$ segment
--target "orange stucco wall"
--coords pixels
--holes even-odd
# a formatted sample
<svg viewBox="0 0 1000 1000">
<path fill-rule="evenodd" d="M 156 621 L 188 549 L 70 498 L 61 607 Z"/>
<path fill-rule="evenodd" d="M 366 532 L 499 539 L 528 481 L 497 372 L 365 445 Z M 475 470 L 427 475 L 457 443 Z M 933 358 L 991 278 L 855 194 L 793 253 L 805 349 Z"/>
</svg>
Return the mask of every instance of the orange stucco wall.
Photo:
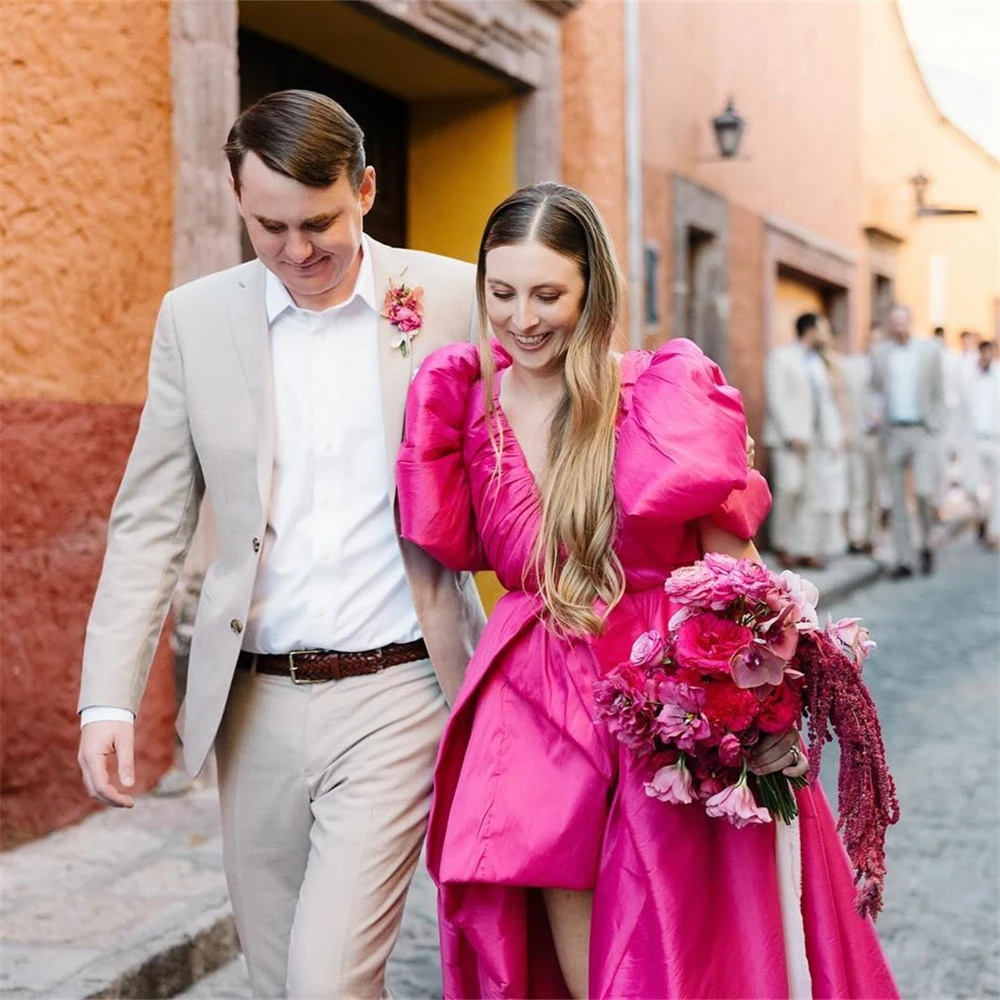
<svg viewBox="0 0 1000 1000">
<path fill-rule="evenodd" d="M 3 134 L 0 188 L 3 216 L 2 270 L 3 371 L 0 386 L 0 457 L 4 501 L 0 515 L 0 827 L 5 847 L 75 820 L 94 806 L 83 792 L 75 759 L 79 729 L 76 707 L 84 629 L 103 554 L 107 518 L 136 427 L 153 324 L 160 298 L 170 285 L 172 250 L 172 159 L 168 4 L 154 0 L 138 3 L 73 1 L 4 3 L 0 9 L 0 84 L 3 94 Z M 174 702 L 168 656 L 161 653 L 152 674 L 137 729 L 138 790 L 147 789 L 172 758 Z"/>
<path fill-rule="evenodd" d="M 911 54 L 895 5 L 889 0 L 857 4 L 861 20 L 863 164 L 865 183 L 865 224 L 886 230 L 904 241 L 897 252 L 896 296 L 912 308 L 916 332 L 925 333 L 934 325 L 942 322 L 953 341 L 963 328 L 996 338 L 997 300 L 1000 295 L 1000 163 L 944 119 L 928 91 Z M 914 191 L 908 180 L 920 171 L 931 180 L 926 199 L 932 205 L 979 209 L 978 218 L 916 218 Z M 935 313 L 931 260 L 936 254 L 942 260 L 934 267 L 943 272 L 943 312 Z"/>
<path fill-rule="evenodd" d="M 0 192 L 5 220 L 0 301 L 4 324 L 2 397 L 91 402 L 142 402 L 151 330 L 158 302 L 171 283 L 172 161 L 168 2 L 70 1 L 4 3 L 2 9 L 3 144 L 0 165 Z"/>
</svg>

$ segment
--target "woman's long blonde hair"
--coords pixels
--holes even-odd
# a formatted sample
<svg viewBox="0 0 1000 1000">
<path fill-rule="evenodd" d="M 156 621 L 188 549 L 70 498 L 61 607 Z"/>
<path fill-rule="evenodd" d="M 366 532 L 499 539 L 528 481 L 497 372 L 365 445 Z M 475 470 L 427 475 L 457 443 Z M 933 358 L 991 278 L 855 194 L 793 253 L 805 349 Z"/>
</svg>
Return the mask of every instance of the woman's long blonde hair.
<svg viewBox="0 0 1000 1000">
<path fill-rule="evenodd" d="M 610 349 L 621 306 L 622 286 L 620 270 L 607 231 L 593 203 L 579 191 L 553 182 L 520 189 L 497 207 L 490 216 L 480 245 L 477 270 L 477 291 L 481 336 L 480 348 L 487 420 L 499 467 L 503 444 L 502 425 L 497 418 L 494 388 L 496 371 L 491 347 L 485 295 L 486 254 L 492 249 L 533 240 L 574 261 L 583 273 L 585 288 L 580 319 L 564 347 L 564 393 L 552 419 L 549 436 L 547 471 L 541 484 L 541 524 L 534 559 L 541 594 L 555 630 L 569 634 L 600 633 L 604 616 L 620 599 L 624 590 L 624 572 L 614 548 L 616 533 L 615 496 L 613 479 L 616 423 L 621 384 L 619 367 Z M 603 615 L 594 610 L 597 599 L 605 604 Z"/>
</svg>

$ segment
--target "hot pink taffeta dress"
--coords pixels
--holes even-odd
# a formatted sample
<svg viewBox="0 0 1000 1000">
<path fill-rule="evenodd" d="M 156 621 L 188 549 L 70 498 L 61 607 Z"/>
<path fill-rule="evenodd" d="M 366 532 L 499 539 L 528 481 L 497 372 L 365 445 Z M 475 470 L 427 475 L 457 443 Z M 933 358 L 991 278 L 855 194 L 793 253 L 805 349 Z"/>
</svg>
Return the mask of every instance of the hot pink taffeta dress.
<svg viewBox="0 0 1000 1000">
<path fill-rule="evenodd" d="M 590 996 L 600 998 L 773 998 L 790 996 L 772 824 L 738 830 L 725 820 L 707 818 L 701 805 L 672 806 L 647 798 L 628 752 L 594 722 L 594 678 L 627 656 L 634 637 L 647 628 L 666 625 L 662 583 L 671 571 L 700 557 L 693 521 L 704 516 L 746 540 L 755 534 L 770 506 L 765 480 L 745 467 L 745 417 L 740 395 L 692 342 L 674 339 L 655 352 L 629 352 L 622 360 L 623 387 L 615 470 L 619 517 L 618 551 L 627 575 L 627 592 L 601 640 L 564 640 L 545 629 L 531 561 L 540 515 L 538 489 L 516 440 L 506 423 L 499 480 L 487 428 L 477 348 L 454 344 L 427 358 L 411 387 L 398 478 L 402 533 L 452 569 L 492 569 L 508 592 L 494 610 L 450 715 L 439 754 L 427 844 L 428 868 L 438 887 L 445 998 L 567 997 L 537 886 L 595 890 L 590 952 Z M 813 997 L 887 998 L 898 995 L 871 923 L 854 913 L 852 876 L 826 800 L 819 789 L 801 793 L 801 914 Z M 500 382 L 508 359 L 496 348 Z"/>
</svg>

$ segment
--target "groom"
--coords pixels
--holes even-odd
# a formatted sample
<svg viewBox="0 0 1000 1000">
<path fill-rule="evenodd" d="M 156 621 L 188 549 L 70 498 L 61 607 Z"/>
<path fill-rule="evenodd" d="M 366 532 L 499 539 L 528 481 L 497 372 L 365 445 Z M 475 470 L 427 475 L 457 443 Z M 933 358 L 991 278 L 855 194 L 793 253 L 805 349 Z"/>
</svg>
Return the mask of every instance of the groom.
<svg viewBox="0 0 1000 1000">
<path fill-rule="evenodd" d="M 187 696 L 181 724 L 186 768 L 196 775 L 214 742 L 218 757 L 226 875 L 255 997 L 378 998 L 424 835 L 435 752 L 448 709 L 482 628 L 483 612 L 471 576 L 451 573 L 396 535 L 394 470 L 408 385 L 422 358 L 448 342 L 468 340 L 474 317 L 473 268 L 455 260 L 381 245 L 362 233 L 376 194 L 375 171 L 365 164 L 362 130 L 337 102 L 315 93 L 288 90 L 263 98 L 235 121 L 226 145 L 236 200 L 258 259 L 177 288 L 164 297 L 152 344 L 147 402 L 111 518 L 105 561 L 87 632 L 82 676 L 80 765 L 88 791 L 105 805 L 132 806 L 108 775 L 107 758 L 116 753 L 120 785 L 133 783 L 133 723 L 171 596 L 206 491 L 216 515 L 220 550 L 204 581 L 190 654 Z"/>
</svg>

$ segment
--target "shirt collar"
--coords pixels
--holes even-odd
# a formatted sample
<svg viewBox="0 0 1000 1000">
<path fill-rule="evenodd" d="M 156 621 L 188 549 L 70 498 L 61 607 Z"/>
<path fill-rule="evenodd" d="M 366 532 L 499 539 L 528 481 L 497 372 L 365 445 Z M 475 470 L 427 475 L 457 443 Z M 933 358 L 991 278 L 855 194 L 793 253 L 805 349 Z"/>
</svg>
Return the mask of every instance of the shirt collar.
<svg viewBox="0 0 1000 1000">
<path fill-rule="evenodd" d="M 303 309 L 296 305 L 286 287 L 274 273 L 265 267 L 265 298 L 268 323 L 270 325 L 288 309 L 315 316 L 341 309 L 356 299 L 360 299 L 376 312 L 374 272 L 370 243 L 363 234 L 361 243 L 362 253 L 362 262 L 351 295 L 344 303 L 319 313 Z"/>
</svg>

